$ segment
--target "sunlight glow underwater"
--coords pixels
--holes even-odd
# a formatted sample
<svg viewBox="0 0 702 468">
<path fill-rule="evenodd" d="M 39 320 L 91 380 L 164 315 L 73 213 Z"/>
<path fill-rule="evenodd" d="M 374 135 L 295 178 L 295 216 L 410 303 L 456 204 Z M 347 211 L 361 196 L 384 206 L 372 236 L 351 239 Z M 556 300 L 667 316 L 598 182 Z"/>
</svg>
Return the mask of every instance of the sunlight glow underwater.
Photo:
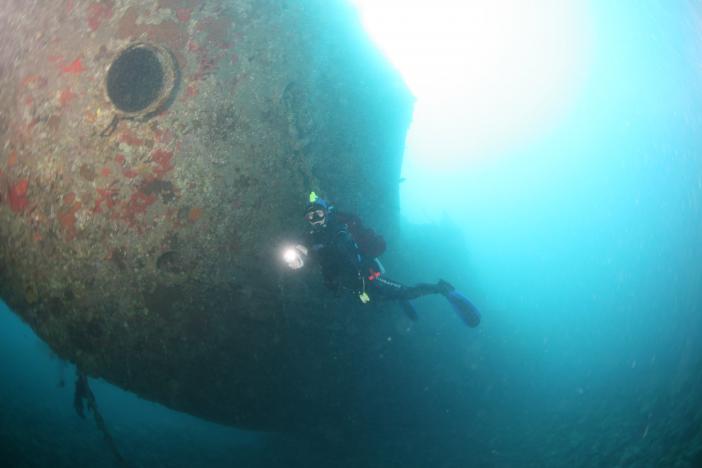
<svg viewBox="0 0 702 468">
<path fill-rule="evenodd" d="M 470 170 L 477 164 L 489 164 L 490 160 L 505 157 L 511 150 L 542 138 L 558 123 L 574 104 L 587 76 L 590 57 L 589 16 L 580 2 L 560 2 L 553 0 L 539 0 L 528 3 L 510 0 L 460 2 L 453 0 L 352 0 L 358 9 L 365 28 L 378 46 L 399 71 L 417 99 L 404 157 L 403 177 L 409 182 L 402 187 L 403 214 L 412 221 L 435 221 L 442 213 L 432 213 L 430 208 L 462 188 L 443 178 L 449 172 L 455 174 Z"/>
<path fill-rule="evenodd" d="M 433 162 L 454 166 L 517 143 L 547 129 L 567 106 L 581 81 L 588 61 L 587 16 L 577 2 L 542 0 L 528 3 L 510 0 L 459 2 L 454 0 L 354 0 L 367 31 L 404 78 L 417 99 L 414 122 L 408 140 L 408 156 L 418 164 L 428 157 Z"/>
</svg>

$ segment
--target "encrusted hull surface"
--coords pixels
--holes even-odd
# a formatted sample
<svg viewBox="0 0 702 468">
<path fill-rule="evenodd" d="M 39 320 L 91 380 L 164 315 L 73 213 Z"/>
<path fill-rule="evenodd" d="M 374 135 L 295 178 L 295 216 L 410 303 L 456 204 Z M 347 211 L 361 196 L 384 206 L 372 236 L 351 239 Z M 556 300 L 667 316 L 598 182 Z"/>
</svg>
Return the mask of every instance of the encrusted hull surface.
<svg viewBox="0 0 702 468">
<path fill-rule="evenodd" d="M 355 379 L 373 361 L 364 359 L 384 327 L 361 331 L 367 316 L 347 317 L 353 307 L 325 294 L 313 270 L 291 277 L 278 262 L 278 248 L 299 233 L 305 195 L 312 189 L 342 200 L 346 207 L 364 213 L 371 224 L 388 229 L 397 210 L 397 186 L 404 136 L 411 114 L 412 99 L 402 83 L 372 49 L 341 2 L 264 0 L 205 1 L 185 0 L 32 1 L 7 0 L 0 16 L 0 296 L 63 358 L 76 362 L 83 370 L 164 405 L 222 423 L 265 430 L 305 429 L 326 422 L 351 419 L 364 400 Z M 108 76 L 117 58 L 136 43 L 157 52 L 152 72 L 139 74 L 142 56 L 121 63 L 109 93 Z"/>
</svg>

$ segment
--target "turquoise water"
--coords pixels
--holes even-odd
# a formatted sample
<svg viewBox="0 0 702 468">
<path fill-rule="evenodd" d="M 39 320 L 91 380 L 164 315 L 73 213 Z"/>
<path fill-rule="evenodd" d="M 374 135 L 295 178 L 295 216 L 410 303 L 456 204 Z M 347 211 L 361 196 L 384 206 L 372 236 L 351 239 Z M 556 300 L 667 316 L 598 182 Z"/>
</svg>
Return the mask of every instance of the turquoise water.
<svg viewBox="0 0 702 468">
<path fill-rule="evenodd" d="M 521 448 L 527 458 L 511 460 L 506 466 L 561 466 L 569 462 L 582 466 L 699 466 L 702 462 L 701 378 L 702 288 L 702 34 L 699 7 L 686 2 L 591 2 L 583 19 L 590 31 L 577 85 L 556 121 L 549 122 L 548 130 L 522 137 L 523 145 L 477 157 L 467 154 L 455 160 L 456 171 L 434 170 L 417 155 L 405 168 L 404 211 L 419 219 L 445 210 L 463 231 L 471 253 L 472 283 L 464 285 L 478 295 L 485 310 L 481 341 L 483 352 L 500 354 L 506 399 L 519 401 L 512 421 L 502 421 L 514 440 L 504 446 Z"/>
<path fill-rule="evenodd" d="M 702 54 L 702 10 L 690 2 L 591 2 L 586 10 L 586 52 L 567 100 L 537 132 L 518 135 L 506 145 L 484 144 L 482 154 L 449 155 L 435 168 L 430 157 L 409 148 L 402 187 L 403 212 L 410 221 L 436 223 L 430 228 L 407 224 L 405 234 L 422 241 L 429 253 L 402 252 L 395 263 L 417 263 L 416 270 L 398 279 L 419 281 L 446 275 L 481 307 L 484 321 L 476 331 L 462 328 L 445 306 L 427 298 L 417 302 L 420 310 L 428 311 L 410 334 L 418 375 L 428 376 L 426 398 L 434 398 L 437 414 L 420 427 L 379 429 L 373 450 L 363 456 L 301 440 L 281 440 L 211 424 L 146 402 L 100 381 L 91 382 L 96 398 L 119 446 L 128 459 L 141 466 L 500 466 L 702 466 Z M 115 463 L 91 420 L 80 420 L 72 409 L 73 366 L 60 362 L 3 305 L 0 309 L 0 456 L 21 466 L 110 466 Z"/>
</svg>

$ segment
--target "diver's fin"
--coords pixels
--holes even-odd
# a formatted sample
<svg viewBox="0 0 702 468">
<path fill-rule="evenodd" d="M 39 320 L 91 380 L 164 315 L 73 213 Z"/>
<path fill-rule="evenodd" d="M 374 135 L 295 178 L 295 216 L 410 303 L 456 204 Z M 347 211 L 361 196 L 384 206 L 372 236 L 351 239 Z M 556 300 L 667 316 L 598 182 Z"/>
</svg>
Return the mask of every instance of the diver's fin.
<svg viewBox="0 0 702 468">
<path fill-rule="evenodd" d="M 402 309 L 406 316 L 411 320 L 416 322 L 418 319 L 418 315 L 415 308 L 414 307 L 408 300 L 400 300 L 399 302 Z"/>
<path fill-rule="evenodd" d="M 479 325 L 481 317 L 477 307 L 470 302 L 465 296 L 457 291 L 453 290 L 443 294 L 449 302 L 463 322 L 470 327 L 476 327 Z"/>
</svg>

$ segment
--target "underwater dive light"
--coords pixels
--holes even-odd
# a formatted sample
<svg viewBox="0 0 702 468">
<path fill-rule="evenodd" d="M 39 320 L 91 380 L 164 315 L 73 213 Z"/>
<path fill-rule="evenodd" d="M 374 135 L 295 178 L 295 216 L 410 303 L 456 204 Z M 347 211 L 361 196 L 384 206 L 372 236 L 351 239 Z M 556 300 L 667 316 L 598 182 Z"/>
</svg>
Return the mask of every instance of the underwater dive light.
<svg viewBox="0 0 702 468">
<path fill-rule="evenodd" d="M 304 258 L 307 254 L 307 250 L 304 246 L 300 245 L 296 245 L 294 246 L 286 247 L 283 252 L 283 259 L 290 269 L 298 269 L 304 267 Z"/>
</svg>

